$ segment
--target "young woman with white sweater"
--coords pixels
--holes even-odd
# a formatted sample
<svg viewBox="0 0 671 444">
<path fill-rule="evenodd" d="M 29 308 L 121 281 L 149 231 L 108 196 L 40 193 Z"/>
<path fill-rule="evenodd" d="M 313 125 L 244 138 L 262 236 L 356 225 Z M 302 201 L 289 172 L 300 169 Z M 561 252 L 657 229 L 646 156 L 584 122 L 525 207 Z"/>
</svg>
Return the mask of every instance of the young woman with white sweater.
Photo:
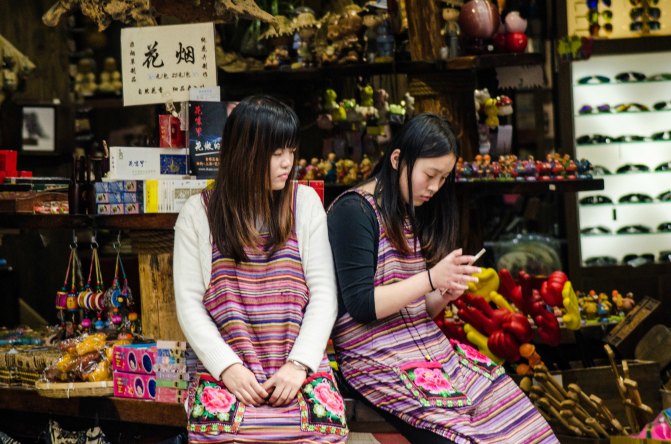
<svg viewBox="0 0 671 444">
<path fill-rule="evenodd" d="M 293 185 L 291 181 L 298 141 L 298 118 L 290 107 L 270 96 L 252 96 L 240 102 L 227 119 L 223 134 L 219 172 L 213 188 L 189 199 L 180 213 L 175 227 L 174 282 L 178 320 L 189 343 L 198 357 L 198 364 L 190 382 L 188 406 L 189 442 L 346 442 L 347 436 L 343 400 L 335 384 L 324 349 L 337 314 L 336 284 L 325 213 L 317 194 L 309 187 Z"/>
</svg>

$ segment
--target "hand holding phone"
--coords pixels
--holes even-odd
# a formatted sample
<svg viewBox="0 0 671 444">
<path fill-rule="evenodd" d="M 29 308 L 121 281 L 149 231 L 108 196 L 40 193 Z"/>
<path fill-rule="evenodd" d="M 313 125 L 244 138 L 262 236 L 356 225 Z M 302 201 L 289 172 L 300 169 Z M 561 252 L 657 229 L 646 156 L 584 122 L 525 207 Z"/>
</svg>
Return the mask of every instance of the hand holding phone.
<svg viewBox="0 0 671 444">
<path fill-rule="evenodd" d="M 483 248 L 474 256 L 474 258 L 471 264 L 473 264 L 476 262 L 483 256 L 487 249 Z"/>
</svg>

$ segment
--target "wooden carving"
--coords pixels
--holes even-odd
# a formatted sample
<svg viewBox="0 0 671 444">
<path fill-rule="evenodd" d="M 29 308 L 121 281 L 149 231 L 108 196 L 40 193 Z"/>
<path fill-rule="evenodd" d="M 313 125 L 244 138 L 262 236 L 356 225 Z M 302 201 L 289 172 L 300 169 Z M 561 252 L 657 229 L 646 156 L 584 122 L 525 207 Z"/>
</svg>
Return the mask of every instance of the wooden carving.
<svg viewBox="0 0 671 444">
<path fill-rule="evenodd" d="M 234 21 L 240 18 L 254 18 L 276 26 L 276 21 L 274 17 L 260 8 L 253 0 L 58 0 L 42 17 L 43 22 L 49 26 L 57 26 L 63 16 L 71 13 L 78 8 L 86 16 L 96 23 L 100 31 L 106 29 L 114 19 L 130 25 L 143 26 L 157 25 L 156 17 L 163 15 L 176 17 L 185 23 L 212 21 L 221 23 Z"/>
</svg>

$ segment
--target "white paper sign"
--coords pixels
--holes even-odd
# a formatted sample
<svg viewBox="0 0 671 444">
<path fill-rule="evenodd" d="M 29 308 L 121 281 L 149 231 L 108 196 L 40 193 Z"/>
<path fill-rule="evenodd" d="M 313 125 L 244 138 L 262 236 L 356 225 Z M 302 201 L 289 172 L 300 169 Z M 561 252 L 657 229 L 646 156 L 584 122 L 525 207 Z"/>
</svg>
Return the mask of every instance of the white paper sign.
<svg viewBox="0 0 671 444">
<path fill-rule="evenodd" d="M 200 101 L 217 102 L 221 100 L 220 86 L 214 87 L 196 88 L 192 88 L 189 92 L 189 101 Z"/>
<path fill-rule="evenodd" d="M 148 27 L 123 28 L 121 32 L 123 91 L 124 106 L 150 104 L 160 104 L 168 101 L 179 102 L 189 101 L 189 89 L 217 86 L 214 41 L 214 23 L 200 23 L 195 24 Z"/>
</svg>

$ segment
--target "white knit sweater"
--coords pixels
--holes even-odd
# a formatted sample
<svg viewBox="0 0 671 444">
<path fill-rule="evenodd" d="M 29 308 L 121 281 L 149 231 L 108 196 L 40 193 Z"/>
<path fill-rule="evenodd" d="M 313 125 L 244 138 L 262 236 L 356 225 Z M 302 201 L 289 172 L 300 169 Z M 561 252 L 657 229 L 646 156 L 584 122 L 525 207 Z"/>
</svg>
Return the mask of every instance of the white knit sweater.
<svg viewBox="0 0 671 444">
<path fill-rule="evenodd" d="M 242 362 L 233 350 L 224 341 L 203 303 L 203 297 L 210 283 L 212 259 L 212 242 L 206 210 L 200 195 L 193 195 L 185 204 L 178 217 L 175 228 L 173 274 L 177 317 L 183 332 L 192 348 L 209 373 L 218 378 L 222 372 L 232 364 Z M 309 292 L 309 299 L 299 334 L 288 358 L 305 364 L 313 371 L 317 370 L 324 353 L 326 344 L 337 316 L 337 290 L 333 261 L 328 236 L 326 215 L 320 199 L 312 188 L 299 185 L 296 201 L 296 230 L 300 255 Z"/>
</svg>

